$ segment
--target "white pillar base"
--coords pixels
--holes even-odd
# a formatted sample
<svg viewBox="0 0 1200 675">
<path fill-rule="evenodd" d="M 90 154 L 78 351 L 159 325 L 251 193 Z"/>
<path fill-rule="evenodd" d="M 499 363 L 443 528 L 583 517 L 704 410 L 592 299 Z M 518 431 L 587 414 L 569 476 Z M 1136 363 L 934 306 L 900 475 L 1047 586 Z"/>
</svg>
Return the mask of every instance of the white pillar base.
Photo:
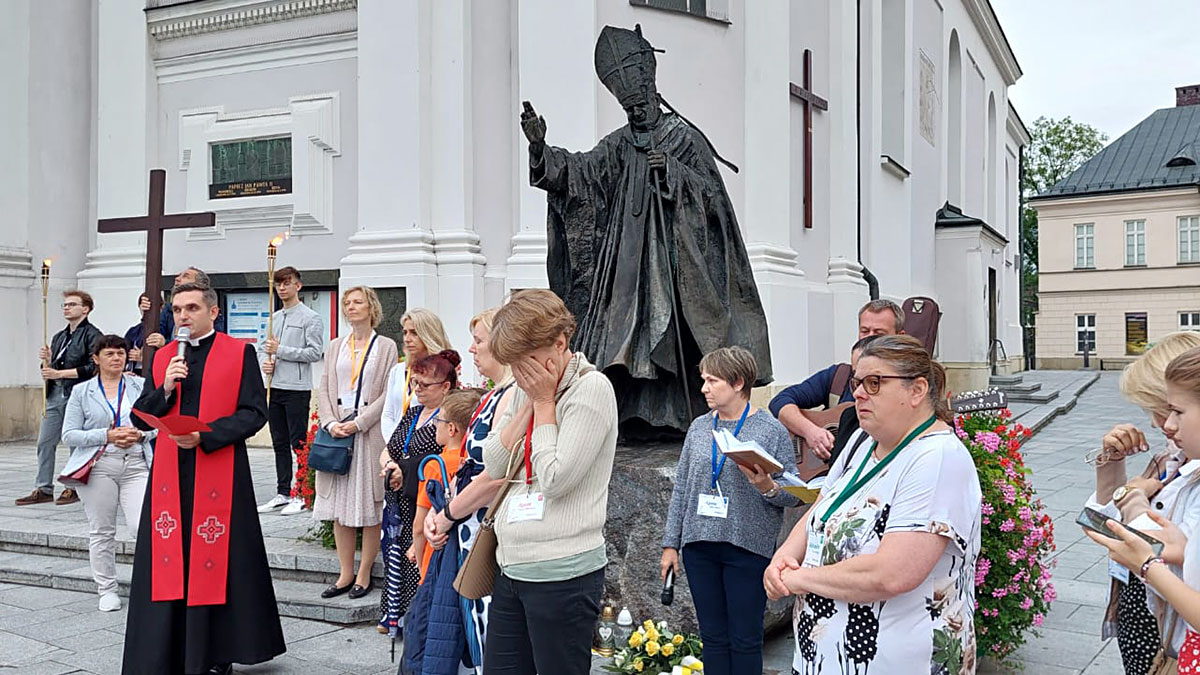
<svg viewBox="0 0 1200 675">
<path fill-rule="evenodd" d="M 442 320 L 453 348 L 457 350 L 464 363 L 462 375 L 467 382 L 478 383 L 482 381 L 481 377 L 469 362 L 468 350 L 472 343 L 469 322 L 478 313 L 487 307 L 484 292 L 484 274 L 486 261 L 480 250 L 480 237 L 476 232 L 465 230 L 441 231 L 436 233 L 436 251 L 438 282 L 438 298 L 436 310 Z"/>
<path fill-rule="evenodd" d="M 141 317 L 137 307 L 138 296 L 146 290 L 146 254 L 144 241 L 138 245 L 135 240 L 143 239 L 144 235 L 116 235 L 130 238 L 131 242 L 109 242 L 89 252 L 86 257 L 85 267 L 77 275 L 79 288 L 92 295 L 96 307 L 89 316 L 89 321 L 106 333 L 123 335 L 129 327 L 139 322 Z M 100 233 L 100 238 L 113 236 Z M 125 245 L 110 245 L 118 243 Z"/>
<path fill-rule="evenodd" d="M 380 230 L 360 231 L 350 237 L 347 255 L 340 262 L 339 292 L 358 285 L 374 287 L 406 287 L 406 308 L 435 307 L 438 299 L 438 278 L 433 235 L 430 231 L 416 228 L 399 230 Z"/>
<path fill-rule="evenodd" d="M 797 253 L 791 249 L 762 242 L 747 243 L 747 252 L 767 321 L 775 386 L 792 384 L 806 378 L 809 370 L 810 312 L 810 296 L 815 289 L 797 265 Z"/>
<path fill-rule="evenodd" d="M 512 253 L 507 262 L 507 277 L 505 283 L 505 291 L 506 295 L 515 290 L 530 288 L 549 288 L 549 283 L 546 268 L 546 262 L 548 250 L 546 232 L 521 231 L 512 238 Z"/>
</svg>

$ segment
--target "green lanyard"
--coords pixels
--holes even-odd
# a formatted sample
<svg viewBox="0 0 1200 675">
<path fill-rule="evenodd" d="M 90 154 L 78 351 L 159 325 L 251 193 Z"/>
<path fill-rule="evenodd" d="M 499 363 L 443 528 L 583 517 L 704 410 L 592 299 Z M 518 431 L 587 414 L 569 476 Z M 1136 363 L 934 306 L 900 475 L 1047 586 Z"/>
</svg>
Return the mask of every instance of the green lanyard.
<svg viewBox="0 0 1200 675">
<path fill-rule="evenodd" d="M 831 507 L 827 509 L 821 519 L 822 525 L 826 523 L 833 513 L 846 501 L 874 478 L 897 456 L 899 452 L 933 425 L 936 421 L 936 416 L 932 416 L 906 436 L 897 447 L 893 450 L 874 467 L 859 481 L 859 477 L 877 447 L 877 442 L 873 442 L 868 455 L 860 465 L 849 483 L 843 491 L 834 501 Z"/>
</svg>

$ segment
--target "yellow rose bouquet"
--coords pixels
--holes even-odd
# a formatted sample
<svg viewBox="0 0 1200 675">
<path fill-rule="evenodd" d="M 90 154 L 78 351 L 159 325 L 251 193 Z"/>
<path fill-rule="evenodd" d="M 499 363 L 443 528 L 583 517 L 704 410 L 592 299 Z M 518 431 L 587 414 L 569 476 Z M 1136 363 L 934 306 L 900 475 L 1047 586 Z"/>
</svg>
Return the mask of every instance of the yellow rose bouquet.
<svg viewBox="0 0 1200 675">
<path fill-rule="evenodd" d="M 632 633 L 626 645 L 620 645 L 620 649 L 614 654 L 612 662 L 604 667 L 611 673 L 658 675 L 695 675 L 703 673 L 702 652 L 702 643 L 698 635 L 672 632 L 665 621 L 655 623 L 648 619 Z"/>
</svg>

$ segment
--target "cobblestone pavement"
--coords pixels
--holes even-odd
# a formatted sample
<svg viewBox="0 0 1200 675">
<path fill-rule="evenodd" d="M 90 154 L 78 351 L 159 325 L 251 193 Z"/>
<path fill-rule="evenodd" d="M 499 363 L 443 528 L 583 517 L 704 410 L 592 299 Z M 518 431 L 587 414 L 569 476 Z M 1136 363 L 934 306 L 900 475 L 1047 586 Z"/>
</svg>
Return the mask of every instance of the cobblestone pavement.
<svg viewBox="0 0 1200 675">
<path fill-rule="evenodd" d="M 1119 397 L 1116 373 L 1106 373 L 1080 397 L 1077 407 L 1054 420 L 1024 446 L 1038 491 L 1058 525 L 1055 582 L 1059 596 L 1039 637 L 1033 638 L 1017 655 L 1016 662 L 1027 673 L 1041 675 L 1106 675 L 1123 673 L 1116 644 L 1099 640 L 1100 620 L 1107 587 L 1107 565 L 1100 549 L 1085 538 L 1072 521 L 1092 489 L 1093 473 L 1080 459 L 1115 422 L 1145 422 L 1144 415 Z M 98 613 L 95 594 L 0 583 L 0 674 L 59 675 L 70 673 L 108 675 L 119 672 L 126 612 Z M 389 644 L 369 625 L 345 627 L 306 619 L 286 618 L 282 621 L 289 652 L 271 663 L 253 667 L 237 667 L 237 673 L 326 675 L 349 673 L 372 675 L 397 672 L 389 657 Z M 0 445 L 0 519 L 37 517 L 50 532 L 67 522 L 87 524 L 81 506 L 17 508 L 10 500 L 28 493 L 34 466 L 32 443 Z M 786 633 L 768 638 L 765 650 L 767 673 L 790 673 L 791 635 Z M 250 455 L 258 494 L 263 501 L 270 495 L 274 476 L 270 450 L 251 448 Z M 303 531 L 301 520 L 272 516 L 263 518 L 265 535 L 284 538 Z M 980 672 L 999 672 L 985 663 Z M 60 462 L 65 460 L 65 449 L 60 449 Z"/>
</svg>

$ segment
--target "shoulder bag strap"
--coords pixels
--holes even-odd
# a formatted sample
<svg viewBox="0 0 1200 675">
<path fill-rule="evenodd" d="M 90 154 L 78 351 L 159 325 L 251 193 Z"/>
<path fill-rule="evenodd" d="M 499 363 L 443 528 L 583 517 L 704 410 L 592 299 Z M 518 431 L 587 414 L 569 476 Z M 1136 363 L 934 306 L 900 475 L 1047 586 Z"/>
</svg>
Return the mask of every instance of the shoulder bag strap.
<svg viewBox="0 0 1200 675">
<path fill-rule="evenodd" d="M 515 450 L 510 453 L 509 465 L 504 478 L 504 483 L 491 503 L 485 516 L 485 520 L 489 521 L 494 520 L 497 511 L 504 500 L 515 480 L 515 477 L 524 463 L 515 460 L 519 452 Z"/>
<path fill-rule="evenodd" d="M 834 405 L 840 402 L 852 375 L 852 368 L 850 364 L 842 363 L 837 366 L 832 379 L 829 393 L 831 401 L 834 401 Z"/>
<path fill-rule="evenodd" d="M 369 356 L 379 334 L 376 333 L 372 338 L 364 355 L 363 360 L 362 367 L 359 374 L 354 409 L 357 412 L 361 398 L 361 394 L 366 371 L 367 363 Z"/>
</svg>

